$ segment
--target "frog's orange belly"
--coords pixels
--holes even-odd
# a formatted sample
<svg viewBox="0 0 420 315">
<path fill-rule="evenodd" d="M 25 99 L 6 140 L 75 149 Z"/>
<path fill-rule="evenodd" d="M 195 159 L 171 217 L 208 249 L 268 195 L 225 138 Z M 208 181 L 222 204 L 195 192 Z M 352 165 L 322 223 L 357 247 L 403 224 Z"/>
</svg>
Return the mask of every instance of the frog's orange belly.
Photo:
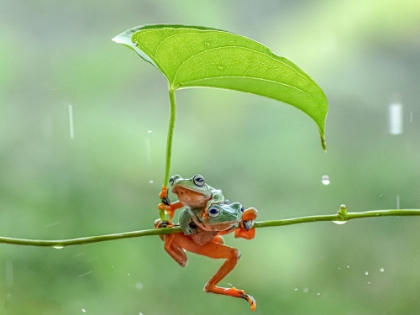
<svg viewBox="0 0 420 315">
<path fill-rule="evenodd" d="M 192 208 L 201 208 L 205 206 L 207 202 L 211 197 L 212 196 L 206 196 L 200 193 L 186 189 L 177 187 L 172 190 L 172 192 L 176 194 L 179 200 L 184 206 Z"/>
</svg>

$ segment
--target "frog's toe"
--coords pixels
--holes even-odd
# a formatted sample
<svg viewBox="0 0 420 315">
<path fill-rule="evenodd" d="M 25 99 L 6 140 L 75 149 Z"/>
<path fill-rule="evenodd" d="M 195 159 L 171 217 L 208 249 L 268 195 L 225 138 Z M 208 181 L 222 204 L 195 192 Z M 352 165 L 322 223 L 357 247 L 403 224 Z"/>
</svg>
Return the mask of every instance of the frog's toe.
<svg viewBox="0 0 420 315">
<path fill-rule="evenodd" d="M 254 298 L 251 295 L 245 294 L 244 293 L 243 298 L 249 302 L 251 310 L 254 311 L 256 310 L 256 302 Z"/>
<path fill-rule="evenodd" d="M 163 228 L 172 227 L 175 225 L 171 222 L 166 220 L 162 220 L 159 219 L 155 220 L 154 224 L 156 228 Z"/>
<path fill-rule="evenodd" d="M 247 221 L 243 221 L 243 225 L 245 230 L 248 231 L 254 226 L 255 220 L 245 220 Z"/>
</svg>

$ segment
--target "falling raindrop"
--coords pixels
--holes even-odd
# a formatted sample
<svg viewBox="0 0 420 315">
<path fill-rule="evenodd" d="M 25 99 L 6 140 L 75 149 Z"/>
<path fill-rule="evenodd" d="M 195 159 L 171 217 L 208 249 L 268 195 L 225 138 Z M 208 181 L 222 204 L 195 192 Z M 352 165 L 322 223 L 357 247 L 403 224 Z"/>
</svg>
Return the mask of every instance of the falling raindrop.
<svg viewBox="0 0 420 315">
<path fill-rule="evenodd" d="M 135 285 L 135 287 L 139 290 L 141 290 L 143 288 L 143 284 L 141 282 L 137 282 Z"/>
<path fill-rule="evenodd" d="M 73 117 L 73 111 L 72 106 L 70 103 L 68 106 L 69 114 L 69 118 L 70 134 L 70 138 L 73 139 L 74 139 L 74 134 Z"/>
<path fill-rule="evenodd" d="M 396 102 L 389 105 L 389 133 L 392 135 L 399 135 L 403 133 L 403 107 L 401 103 Z"/>
<path fill-rule="evenodd" d="M 86 313 L 86 309 L 84 308 L 82 308 L 82 312 L 85 313 Z"/>
<path fill-rule="evenodd" d="M 331 184 L 330 183 L 330 179 L 328 175 L 323 175 L 321 180 L 322 184 L 327 185 Z"/>
<path fill-rule="evenodd" d="M 152 130 L 148 130 L 148 134 L 152 133 Z"/>
<path fill-rule="evenodd" d="M 369 286 L 371 282 L 368 282 Z"/>
<path fill-rule="evenodd" d="M 367 276 L 368 274 L 369 276 L 369 272 L 367 270 L 364 274 Z"/>
<path fill-rule="evenodd" d="M 318 291 L 317 296 L 320 296 L 322 294 L 319 292 Z"/>
<path fill-rule="evenodd" d="M 294 291 L 298 291 L 298 288 L 295 288 Z"/>
<path fill-rule="evenodd" d="M 92 273 L 94 271 L 91 271 L 87 272 L 78 276 L 80 278 Z"/>
<path fill-rule="evenodd" d="M 152 184 L 155 182 L 153 180 L 149 180 L 149 183 Z"/>
<path fill-rule="evenodd" d="M 380 268 L 380 272 L 384 272 L 384 268 Z"/>
<path fill-rule="evenodd" d="M 349 264 L 348 266 L 347 264 L 347 268 L 350 268 Z"/>
<path fill-rule="evenodd" d="M 6 286 L 11 287 L 14 285 L 14 277 L 13 266 L 13 262 L 9 260 L 7 260 L 5 265 L 6 281 Z"/>
</svg>

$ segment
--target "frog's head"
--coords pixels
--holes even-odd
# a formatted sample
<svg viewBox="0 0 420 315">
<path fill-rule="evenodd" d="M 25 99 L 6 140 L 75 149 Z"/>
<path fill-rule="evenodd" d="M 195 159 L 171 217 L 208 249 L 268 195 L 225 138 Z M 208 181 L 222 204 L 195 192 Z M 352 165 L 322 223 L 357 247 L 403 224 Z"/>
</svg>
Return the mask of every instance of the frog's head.
<svg viewBox="0 0 420 315">
<path fill-rule="evenodd" d="M 212 204 L 207 210 L 207 218 L 203 221 L 207 225 L 221 225 L 220 230 L 224 230 L 222 226 L 228 225 L 232 225 L 241 221 L 242 216 L 244 209 L 242 205 L 238 202 L 234 202 L 229 204 L 227 203 L 222 203 Z"/>
<path fill-rule="evenodd" d="M 193 208 L 200 208 L 205 206 L 206 202 L 211 199 L 212 195 L 209 186 L 205 182 L 204 176 L 197 174 L 192 177 L 193 178 L 185 179 L 178 175 L 173 175 L 170 179 L 170 184 L 172 188 L 172 192 L 177 195 L 180 202 L 185 206 Z"/>
</svg>

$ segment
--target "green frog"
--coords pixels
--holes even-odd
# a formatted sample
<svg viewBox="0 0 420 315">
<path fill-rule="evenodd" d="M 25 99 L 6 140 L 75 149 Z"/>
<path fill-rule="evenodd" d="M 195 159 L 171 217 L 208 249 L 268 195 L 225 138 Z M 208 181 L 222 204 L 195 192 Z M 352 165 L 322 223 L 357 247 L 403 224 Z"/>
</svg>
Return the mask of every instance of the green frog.
<svg viewBox="0 0 420 315">
<path fill-rule="evenodd" d="M 169 222 L 171 222 L 176 210 L 183 207 L 196 208 L 208 208 L 211 204 L 218 203 L 223 203 L 225 199 L 221 190 L 212 187 L 206 184 L 204 177 L 200 174 L 196 174 L 191 178 L 184 179 L 179 175 L 173 175 L 169 181 L 173 193 L 177 195 L 178 201 L 171 203 L 168 197 L 168 187 L 163 186 L 159 195 L 162 201 L 158 206 L 158 210 L 165 210 L 169 216 Z"/>
</svg>

